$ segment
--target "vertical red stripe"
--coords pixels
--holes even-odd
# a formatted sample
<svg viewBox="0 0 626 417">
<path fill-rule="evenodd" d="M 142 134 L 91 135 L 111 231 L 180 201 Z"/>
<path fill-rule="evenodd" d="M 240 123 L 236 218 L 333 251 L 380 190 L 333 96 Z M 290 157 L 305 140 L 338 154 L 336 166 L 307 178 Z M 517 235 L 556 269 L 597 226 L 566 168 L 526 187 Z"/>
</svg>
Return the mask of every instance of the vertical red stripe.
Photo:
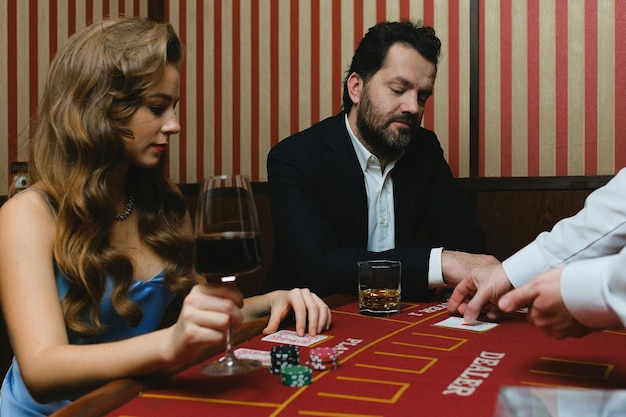
<svg viewBox="0 0 626 417">
<path fill-rule="evenodd" d="M 527 141 L 528 151 L 528 176 L 535 176 L 539 175 L 539 163 L 540 157 L 539 153 L 540 117 L 539 113 L 540 101 L 539 81 L 540 79 L 540 60 L 539 53 L 540 45 L 539 26 L 535 24 L 530 23 L 527 30 L 528 44 L 528 69 L 527 67 L 528 79 L 527 83 L 528 89 L 528 137 Z M 539 22 L 539 0 L 529 0 L 527 6 L 527 22 Z"/>
<path fill-rule="evenodd" d="M 435 5 L 437 2 L 437 0 L 424 0 L 423 9 L 423 16 L 422 21 L 423 19 L 424 26 L 430 26 L 437 30 L 434 26 Z"/>
<path fill-rule="evenodd" d="M 76 32 L 76 4 L 75 0 L 69 0 L 68 3 L 67 15 L 68 19 L 68 31 L 67 35 L 70 36 Z"/>
<path fill-rule="evenodd" d="M 223 153 L 222 135 L 222 68 L 221 64 L 222 60 L 222 43 L 221 38 L 222 24 L 221 20 L 222 12 L 221 1 L 214 1 L 214 19 L 213 23 L 214 43 L 214 49 L 215 53 L 214 58 L 214 89 L 214 127 L 213 131 L 214 141 L 213 170 L 214 174 L 222 174 L 222 151 Z"/>
<path fill-rule="evenodd" d="M 204 161 L 205 127 L 204 113 L 205 111 L 204 98 L 205 94 L 204 65 L 205 42 L 204 35 L 204 1 L 197 1 L 197 10 L 195 22 L 196 26 L 196 66 L 195 75 L 196 73 L 196 113 L 197 117 L 195 118 L 196 126 L 196 155 L 196 171 L 195 176 L 197 181 L 201 180 L 204 176 L 205 172 Z"/>
<path fill-rule="evenodd" d="M 425 109 L 423 120 L 423 124 L 425 128 L 432 130 L 434 129 L 434 104 L 436 100 L 436 83 L 435 85 L 435 91 L 432 97 L 428 100 L 426 104 Z M 424 11 L 423 18 L 425 26 L 434 26 L 434 6 L 435 0 L 425 0 L 424 3 Z"/>
<path fill-rule="evenodd" d="M 557 2 L 555 4 L 556 8 L 555 37 L 555 50 L 556 56 L 555 63 L 556 67 L 555 96 L 555 175 L 560 176 L 568 175 L 568 6 L 567 2 Z"/>
<path fill-rule="evenodd" d="M 614 6 L 615 8 L 615 48 L 614 52 L 615 62 L 614 74 L 615 84 L 615 99 L 614 103 L 615 109 L 614 115 L 615 125 L 615 172 L 626 165 L 626 72 L 626 55 L 623 48 L 626 44 L 626 25 L 617 22 L 624 22 L 626 18 L 626 2 L 622 1 L 616 1 Z"/>
<path fill-rule="evenodd" d="M 103 1 L 103 12 L 102 16 L 105 18 L 108 17 L 110 17 L 110 5 L 108 0 L 104 0 L 106 1 Z"/>
<path fill-rule="evenodd" d="M 186 154 L 187 128 L 183 122 L 179 136 L 179 159 L 178 163 L 179 181 L 181 183 L 187 183 L 187 177 Z M 186 40 L 186 16 L 187 4 L 186 0 L 180 0 L 179 33 L 180 39 Z M 184 61 L 181 66 L 180 89 L 181 93 L 186 92 L 186 64 Z M 184 121 L 186 120 L 187 108 L 186 100 L 181 100 L 179 104 L 180 119 Z"/>
<path fill-rule="evenodd" d="M 163 11 L 163 17 L 164 21 L 168 22 L 170 21 L 169 16 L 169 0 L 164 0 Z M 165 173 L 167 178 L 172 178 L 170 177 L 171 167 L 171 161 L 169 157 L 167 158 L 165 169 Z M 183 119 L 179 108 L 179 122 Z M 180 73 L 181 80 L 184 76 L 181 67 L 181 75 Z M 181 102 L 184 101 L 184 97 L 181 97 Z M 107 16 L 105 15 L 103 9 L 103 16 Z M 182 183 L 182 180 L 177 182 Z M 181 94 L 183 93 L 181 89 Z M 182 102 L 181 105 L 182 107 Z"/>
<path fill-rule="evenodd" d="M 271 0 L 270 11 L 270 91 L 270 141 L 272 146 L 278 142 L 279 138 L 279 114 L 280 110 L 279 105 L 279 43 L 279 9 L 280 5 L 278 0 Z"/>
<path fill-rule="evenodd" d="M 512 90 L 512 32 L 511 28 L 512 24 L 512 13 L 511 0 L 502 0 L 500 3 L 500 28 L 501 32 L 500 41 L 500 81 L 501 85 L 500 98 L 500 176 L 511 176 L 512 172 Z"/>
<path fill-rule="evenodd" d="M 85 18 L 86 24 L 87 26 L 93 23 L 93 11 L 94 7 L 93 6 L 93 2 L 89 1 L 86 4 Z"/>
<path fill-rule="evenodd" d="M 478 127 L 479 133 L 479 156 L 478 160 L 479 168 L 479 176 L 484 177 L 486 173 L 486 167 L 485 158 L 486 160 L 485 144 L 486 140 L 485 135 L 485 77 L 485 59 L 484 55 L 485 45 L 485 37 L 484 24 L 478 24 L 479 38 L 479 48 L 478 58 L 479 64 L 478 73 L 479 79 L 478 83 L 479 97 Z M 479 22 L 485 22 L 485 8 L 483 2 L 479 2 Z"/>
<path fill-rule="evenodd" d="M 449 41 L 447 54 L 449 67 L 449 76 L 448 80 L 449 90 L 449 107 L 448 128 L 449 132 L 448 143 L 448 162 L 454 176 L 459 176 L 459 28 L 459 0 L 449 0 L 448 29 L 448 35 Z"/>
<path fill-rule="evenodd" d="M 355 52 L 361 39 L 364 35 L 364 21 L 363 23 L 364 15 L 363 0 L 355 0 L 354 5 L 354 32 L 353 36 L 354 40 L 354 44 L 353 48 Z"/>
<path fill-rule="evenodd" d="M 36 0 L 31 0 L 29 4 L 29 67 L 30 71 L 29 82 L 29 110 L 30 120 L 35 120 L 37 115 L 37 109 L 39 88 L 38 83 L 38 39 L 39 35 L 38 24 L 38 5 Z M 30 123 L 30 133 L 34 129 L 35 125 L 34 123 Z"/>
<path fill-rule="evenodd" d="M 252 181 L 260 179 L 260 164 L 259 160 L 260 154 L 259 146 L 260 132 L 260 120 L 259 116 L 260 106 L 259 58 L 259 5 L 257 1 L 251 1 L 251 32 L 250 36 L 251 52 L 251 132 L 252 136 L 251 147 L 251 153 L 252 155 L 251 162 Z"/>
<path fill-rule="evenodd" d="M 585 175 L 595 175 L 597 172 L 597 68 L 597 7 L 596 0 L 585 0 L 585 7 L 585 89 L 585 159 Z"/>
<path fill-rule="evenodd" d="M 17 157 L 18 120 L 17 112 L 18 106 L 17 93 L 17 82 L 8 82 L 7 90 L 8 98 L 7 119 L 8 117 L 8 144 L 7 155 L 9 164 L 7 167 L 8 173 L 10 174 L 10 163 L 16 161 Z M 8 80 L 17 80 L 17 74 L 18 70 L 17 65 L 17 7 L 16 2 L 9 1 L 7 5 L 7 60 Z M 10 175 L 8 175 L 9 181 L 11 180 Z"/>
<path fill-rule="evenodd" d="M 240 89 L 241 75 L 240 53 L 241 47 L 240 22 L 240 2 L 232 2 L 232 48 L 232 107 L 231 113 L 232 117 L 232 173 L 241 174 L 241 111 L 239 107 L 240 103 L 241 87 Z"/>
<path fill-rule="evenodd" d="M 299 41 L 300 37 L 299 26 L 299 2 L 291 2 L 290 5 L 291 8 L 290 13 L 290 60 L 291 66 L 290 89 L 290 132 L 295 134 L 299 129 L 299 51 Z"/>
<path fill-rule="evenodd" d="M 405 20 L 410 18 L 410 1 L 408 0 L 400 0 L 400 20 Z M 455 0 L 450 0 L 448 1 L 452 2 Z"/>
<path fill-rule="evenodd" d="M 342 84 L 343 65 L 341 53 L 341 37 L 340 33 L 342 24 L 341 2 L 333 2 L 332 19 L 332 34 L 333 38 L 338 40 L 333 44 L 332 51 L 332 63 L 331 67 L 332 73 L 331 77 L 332 81 L 331 96 L 332 107 L 331 111 L 334 115 L 341 107 L 342 90 L 340 87 Z"/>
<path fill-rule="evenodd" d="M 125 14 L 125 0 L 118 0 L 118 16 L 124 16 Z"/>
<path fill-rule="evenodd" d="M 386 1 L 384 0 L 377 0 L 376 7 L 376 16 L 377 22 L 385 21 L 386 19 Z"/>
<path fill-rule="evenodd" d="M 135 16 L 139 16 L 140 14 L 140 0 L 133 0 L 134 14 Z"/>
<path fill-rule="evenodd" d="M 311 84 L 311 124 L 316 123 L 320 118 L 320 64 L 320 0 L 311 0 Z"/>
<path fill-rule="evenodd" d="M 49 51 L 50 61 L 56 53 L 57 49 L 58 37 L 57 30 L 58 32 L 58 9 L 57 0 L 50 0 L 49 5 L 49 23 L 50 21 L 48 37 L 49 35 Z M 11 2 L 8 3 L 11 4 Z M 11 48 L 8 49 L 11 50 Z"/>
</svg>

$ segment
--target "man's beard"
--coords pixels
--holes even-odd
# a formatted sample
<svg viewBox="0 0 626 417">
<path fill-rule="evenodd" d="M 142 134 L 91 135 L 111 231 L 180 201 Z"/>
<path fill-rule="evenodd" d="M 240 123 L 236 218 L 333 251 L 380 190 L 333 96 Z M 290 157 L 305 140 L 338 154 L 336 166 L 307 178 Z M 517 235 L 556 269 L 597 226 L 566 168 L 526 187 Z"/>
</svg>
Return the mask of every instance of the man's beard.
<svg viewBox="0 0 626 417">
<path fill-rule="evenodd" d="M 380 113 L 369 99 L 367 90 L 364 90 L 360 104 L 357 109 L 357 127 L 362 139 L 370 147 L 370 151 L 380 157 L 385 157 L 394 158 L 400 155 L 409 144 L 417 132 L 417 118 L 413 115 L 406 113 L 387 119 L 384 115 Z M 408 128 L 394 129 L 389 125 L 397 120 L 408 125 Z"/>
</svg>

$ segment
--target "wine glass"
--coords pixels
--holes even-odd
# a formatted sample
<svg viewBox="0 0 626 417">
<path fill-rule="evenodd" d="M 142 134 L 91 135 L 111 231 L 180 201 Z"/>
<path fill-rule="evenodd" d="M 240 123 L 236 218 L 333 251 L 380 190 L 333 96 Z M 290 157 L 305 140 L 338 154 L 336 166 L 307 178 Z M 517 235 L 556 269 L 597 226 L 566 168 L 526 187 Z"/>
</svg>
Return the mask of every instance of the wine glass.
<svg viewBox="0 0 626 417">
<path fill-rule="evenodd" d="M 194 263 L 196 271 L 210 280 L 218 280 L 224 283 L 234 283 L 238 275 L 252 272 L 260 267 L 261 260 L 260 247 L 260 231 L 254 199 L 248 179 L 242 175 L 220 175 L 203 178 L 199 192 L 195 221 L 194 242 Z M 206 365 L 200 370 L 204 374 L 214 376 L 233 375 L 251 371 L 259 368 L 262 364 L 258 361 L 237 358 L 233 352 L 231 324 L 229 324 L 226 336 L 226 355 L 218 361 Z"/>
</svg>

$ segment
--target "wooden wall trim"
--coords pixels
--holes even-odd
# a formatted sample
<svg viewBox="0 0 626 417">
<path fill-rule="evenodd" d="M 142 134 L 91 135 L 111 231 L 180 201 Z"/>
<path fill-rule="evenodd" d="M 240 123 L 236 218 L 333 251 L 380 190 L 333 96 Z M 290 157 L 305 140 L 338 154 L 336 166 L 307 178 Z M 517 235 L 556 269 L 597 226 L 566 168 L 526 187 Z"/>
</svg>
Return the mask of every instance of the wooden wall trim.
<svg viewBox="0 0 626 417">
<path fill-rule="evenodd" d="M 475 191 L 521 191 L 544 190 L 594 190 L 606 184 L 614 176 L 608 175 L 603 175 L 599 176 L 570 176 L 548 177 L 521 177 L 483 178 L 457 178 L 456 181 L 461 190 L 468 192 Z M 184 196 L 196 196 L 199 185 L 198 183 L 177 184 Z M 268 194 L 268 182 L 252 182 L 253 191 L 257 193 Z M 0 207 L 7 198 L 7 196 L 0 196 Z"/>
<path fill-rule="evenodd" d="M 521 191 L 544 190 L 594 190 L 606 184 L 614 176 L 610 175 L 601 175 L 599 176 L 569 176 L 547 177 L 504 177 L 458 178 L 457 183 L 463 191 Z"/>
<path fill-rule="evenodd" d="M 469 178 L 457 178 L 456 181 L 461 190 L 466 192 L 477 191 L 525 191 L 548 190 L 594 190 L 606 184 L 614 176 L 610 175 L 601 175 L 597 176 L 566 176 L 544 177 L 491 177 Z M 189 183 L 178 185 L 185 196 L 197 194 L 198 183 Z M 256 193 L 268 193 L 268 182 L 252 182 L 253 191 Z"/>
</svg>

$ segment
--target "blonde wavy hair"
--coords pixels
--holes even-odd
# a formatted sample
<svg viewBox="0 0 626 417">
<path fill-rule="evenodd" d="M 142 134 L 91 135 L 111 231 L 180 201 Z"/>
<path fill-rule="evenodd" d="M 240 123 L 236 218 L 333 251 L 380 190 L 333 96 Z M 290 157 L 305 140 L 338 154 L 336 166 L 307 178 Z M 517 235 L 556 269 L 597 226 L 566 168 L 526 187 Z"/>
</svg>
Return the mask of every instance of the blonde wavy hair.
<svg viewBox="0 0 626 417">
<path fill-rule="evenodd" d="M 104 329 L 98 317 L 98 309 L 106 288 L 108 276 L 112 281 L 112 306 L 131 325 L 136 326 L 144 316 L 142 310 L 126 295 L 133 281 L 133 267 L 129 257 L 111 247 L 109 240 L 115 209 L 108 193 L 109 176 L 125 153 L 123 137 L 133 137 L 126 126 L 149 90 L 159 82 L 168 64 L 179 68 L 184 48 L 171 25 L 142 18 L 118 18 L 96 23 L 73 35 L 58 53 L 51 64 L 30 149 L 29 180 L 49 196 L 57 212 L 57 230 L 54 251 L 54 260 L 69 281 L 69 289 L 62 302 L 64 317 L 69 329 L 85 336 L 96 335 Z M 182 226 L 186 212 L 185 201 L 176 186 L 166 178 L 164 156 L 155 169 L 130 168 L 125 186 L 134 192 L 140 237 L 166 262 L 165 286 L 181 294 L 191 286 L 191 237 L 184 233 Z"/>
</svg>

